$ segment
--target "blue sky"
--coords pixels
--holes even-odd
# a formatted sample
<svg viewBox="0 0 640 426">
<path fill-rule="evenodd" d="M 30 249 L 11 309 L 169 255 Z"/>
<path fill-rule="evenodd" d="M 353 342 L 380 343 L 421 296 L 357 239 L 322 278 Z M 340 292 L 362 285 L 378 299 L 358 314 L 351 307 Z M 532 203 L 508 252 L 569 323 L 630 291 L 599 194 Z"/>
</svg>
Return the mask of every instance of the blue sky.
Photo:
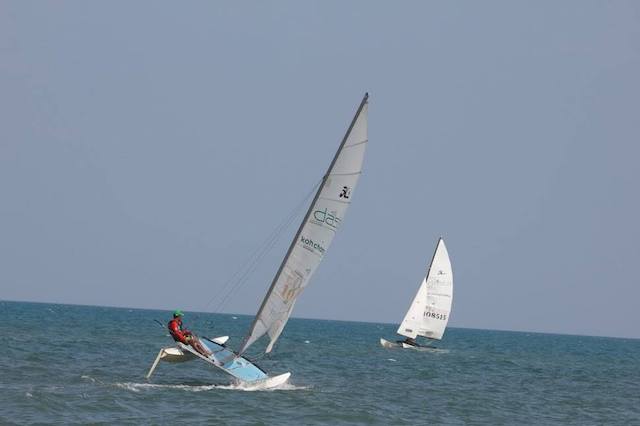
<svg viewBox="0 0 640 426">
<path fill-rule="evenodd" d="M 370 92 L 369 143 L 363 174 L 341 231 L 296 308 L 293 316 L 399 323 L 423 276 L 438 236 L 445 236 L 456 278 L 452 326 L 639 337 L 638 276 L 640 203 L 637 196 L 640 123 L 640 4 L 620 1 L 504 2 L 189 2 L 42 2 L 2 1 L 0 19 L 0 299 L 194 310 L 211 309 L 223 284 L 314 186 L 328 165 L 365 90 Z M 227 312 L 254 314 L 298 224 L 291 226 L 249 279 L 224 308 Z"/>
</svg>

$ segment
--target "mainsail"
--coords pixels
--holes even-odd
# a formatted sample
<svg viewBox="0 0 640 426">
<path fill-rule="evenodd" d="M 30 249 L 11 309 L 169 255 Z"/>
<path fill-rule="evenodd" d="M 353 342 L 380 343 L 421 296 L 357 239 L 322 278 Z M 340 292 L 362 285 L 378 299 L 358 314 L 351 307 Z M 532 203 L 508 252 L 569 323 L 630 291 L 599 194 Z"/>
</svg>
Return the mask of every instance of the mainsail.
<svg viewBox="0 0 640 426">
<path fill-rule="evenodd" d="M 367 126 L 368 94 L 365 95 L 321 183 L 319 188 L 259 309 L 249 333 L 239 351 L 240 355 L 252 344 L 265 334 L 269 335 L 270 341 L 265 352 L 270 352 L 287 322 L 297 298 L 306 286 L 330 245 L 345 216 L 346 211 L 352 199 L 354 190 L 361 173 L 364 154 L 367 143 Z"/>
<path fill-rule="evenodd" d="M 405 317 L 397 331 L 398 334 L 411 338 L 421 336 L 433 339 L 441 339 L 449 319 L 452 301 L 453 283 L 452 268 L 444 240 L 440 238 L 437 245 L 430 267 Z"/>
</svg>

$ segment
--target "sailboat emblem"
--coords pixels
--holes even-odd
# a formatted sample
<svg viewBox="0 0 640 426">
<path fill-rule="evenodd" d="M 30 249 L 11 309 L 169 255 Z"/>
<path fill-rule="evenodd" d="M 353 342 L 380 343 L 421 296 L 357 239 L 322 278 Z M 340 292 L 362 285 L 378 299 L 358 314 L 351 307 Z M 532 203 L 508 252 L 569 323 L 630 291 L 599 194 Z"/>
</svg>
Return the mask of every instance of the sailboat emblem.
<svg viewBox="0 0 640 426">
<path fill-rule="evenodd" d="M 343 186 L 343 188 L 340 194 L 339 193 L 339 198 L 342 198 L 349 199 L 351 191 L 351 189 L 347 186 Z"/>
</svg>

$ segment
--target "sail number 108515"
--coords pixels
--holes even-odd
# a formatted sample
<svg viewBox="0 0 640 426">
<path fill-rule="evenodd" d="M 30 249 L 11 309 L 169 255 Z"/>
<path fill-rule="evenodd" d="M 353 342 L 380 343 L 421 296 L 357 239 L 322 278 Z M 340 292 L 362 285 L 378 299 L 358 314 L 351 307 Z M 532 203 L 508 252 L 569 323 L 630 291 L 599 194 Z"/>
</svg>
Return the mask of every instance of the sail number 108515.
<svg viewBox="0 0 640 426">
<path fill-rule="evenodd" d="M 447 314 L 432 312 L 434 311 L 425 311 L 424 313 L 424 317 L 429 318 L 431 318 L 439 320 L 446 320 L 447 318 Z"/>
</svg>

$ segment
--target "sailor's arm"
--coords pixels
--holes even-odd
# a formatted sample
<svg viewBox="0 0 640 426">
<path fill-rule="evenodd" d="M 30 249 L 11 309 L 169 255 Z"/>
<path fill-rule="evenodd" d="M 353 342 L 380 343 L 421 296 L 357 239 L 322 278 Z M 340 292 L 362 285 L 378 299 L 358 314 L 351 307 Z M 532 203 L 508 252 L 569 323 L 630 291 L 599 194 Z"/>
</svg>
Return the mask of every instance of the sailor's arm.
<svg viewBox="0 0 640 426">
<path fill-rule="evenodd" d="M 188 344 L 185 333 L 182 331 L 180 329 L 176 323 L 171 323 L 169 327 L 171 333 L 173 337 L 180 341 L 180 342 L 184 344 Z"/>
</svg>

